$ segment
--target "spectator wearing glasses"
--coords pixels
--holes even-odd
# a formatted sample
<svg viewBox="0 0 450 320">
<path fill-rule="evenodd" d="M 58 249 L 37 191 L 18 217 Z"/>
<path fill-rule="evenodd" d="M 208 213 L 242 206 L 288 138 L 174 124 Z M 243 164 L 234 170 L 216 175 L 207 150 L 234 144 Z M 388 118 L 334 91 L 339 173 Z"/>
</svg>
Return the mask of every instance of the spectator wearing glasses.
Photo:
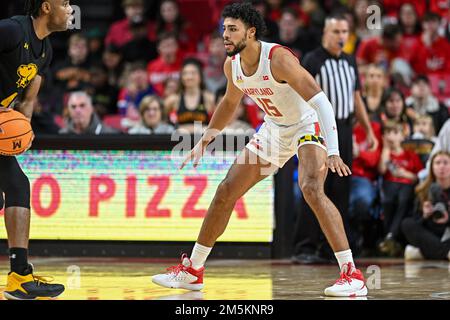
<svg viewBox="0 0 450 320">
<path fill-rule="evenodd" d="M 104 125 L 94 110 L 92 99 L 87 93 L 80 91 L 71 93 L 68 100 L 68 116 L 66 122 L 66 126 L 60 130 L 59 134 L 93 135 L 110 134 L 118 133 L 117 131 Z"/>
</svg>

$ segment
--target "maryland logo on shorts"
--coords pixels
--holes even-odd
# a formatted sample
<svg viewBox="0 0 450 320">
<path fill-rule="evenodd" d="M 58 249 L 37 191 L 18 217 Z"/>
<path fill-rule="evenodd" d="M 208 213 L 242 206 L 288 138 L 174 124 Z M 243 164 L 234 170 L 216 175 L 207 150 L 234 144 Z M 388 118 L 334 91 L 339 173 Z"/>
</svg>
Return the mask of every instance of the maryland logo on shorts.
<svg viewBox="0 0 450 320">
<path fill-rule="evenodd" d="M 300 145 L 307 142 L 311 142 L 318 143 L 326 147 L 324 139 L 322 137 L 315 135 L 306 135 L 302 137 L 301 137 L 298 142 L 298 145 Z"/>
<path fill-rule="evenodd" d="M 21 88 L 26 88 L 33 79 L 34 79 L 38 72 L 38 67 L 34 64 L 30 64 L 26 65 L 22 65 L 17 69 L 17 73 L 19 77 L 19 79 L 17 82 L 18 88 L 23 87 Z"/>
</svg>

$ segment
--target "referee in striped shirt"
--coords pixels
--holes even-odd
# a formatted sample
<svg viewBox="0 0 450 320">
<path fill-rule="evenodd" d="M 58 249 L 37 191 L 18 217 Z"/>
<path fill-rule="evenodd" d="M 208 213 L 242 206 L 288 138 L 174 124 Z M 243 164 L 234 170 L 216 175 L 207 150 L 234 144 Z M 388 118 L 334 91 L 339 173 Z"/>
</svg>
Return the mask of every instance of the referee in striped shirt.
<svg viewBox="0 0 450 320">
<path fill-rule="evenodd" d="M 344 15 L 336 14 L 326 18 L 321 48 L 316 49 L 305 56 L 302 64 L 305 69 L 309 71 L 316 80 L 330 100 L 335 112 L 339 139 L 340 154 L 345 163 L 351 167 L 352 161 L 352 132 L 354 115 L 363 126 L 367 134 L 367 142 L 371 150 L 376 150 L 378 143 L 371 128 L 370 123 L 360 92 L 360 85 L 357 65 L 354 56 L 346 55 L 342 50 L 349 37 L 349 25 Z M 300 213 L 293 240 L 295 244 L 293 262 L 305 264 L 324 263 L 333 259 L 333 253 L 327 242 L 313 213 L 305 201 L 301 198 Z M 348 227 L 347 215 L 349 203 L 351 177 L 340 177 L 336 174 L 329 172 L 325 185 L 325 192 L 342 214 L 348 237 L 352 246 L 353 236 Z"/>
</svg>

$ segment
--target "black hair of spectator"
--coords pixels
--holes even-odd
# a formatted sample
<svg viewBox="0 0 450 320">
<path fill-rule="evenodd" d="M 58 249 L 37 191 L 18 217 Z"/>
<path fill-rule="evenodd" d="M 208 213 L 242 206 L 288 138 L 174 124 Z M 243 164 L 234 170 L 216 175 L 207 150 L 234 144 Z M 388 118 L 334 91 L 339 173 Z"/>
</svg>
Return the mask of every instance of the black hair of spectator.
<svg viewBox="0 0 450 320">
<path fill-rule="evenodd" d="M 174 28 L 172 32 L 174 32 L 177 36 L 178 37 L 179 36 L 181 32 L 185 22 L 181 15 L 178 2 L 175 0 L 162 0 L 159 7 L 160 9 L 161 7 L 164 3 L 169 2 L 173 3 L 178 9 L 178 15 L 175 20 L 174 23 Z M 156 34 L 159 34 L 165 32 L 166 23 L 163 19 L 159 10 L 156 23 Z"/>
<path fill-rule="evenodd" d="M 291 7 L 286 7 L 282 9 L 281 14 L 282 15 L 288 13 L 286 14 L 291 14 L 293 16 L 297 19 L 299 18 L 299 15 L 297 10 Z"/>
<path fill-rule="evenodd" d="M 244 2 L 240 3 L 234 3 L 225 7 L 222 13 L 222 18 L 231 18 L 235 19 L 240 20 L 245 24 L 248 29 L 253 27 L 256 29 L 255 36 L 257 40 L 262 36 L 266 34 L 267 28 L 264 19 L 258 11 L 252 6 L 250 2 Z"/>
<path fill-rule="evenodd" d="M 395 24 L 388 24 L 384 26 L 382 38 L 389 40 L 395 40 L 396 36 L 402 34 L 402 32 L 399 26 Z"/>
<path fill-rule="evenodd" d="M 394 87 L 389 87 L 384 93 L 381 102 L 381 111 L 385 113 L 388 118 L 389 118 L 389 116 L 386 112 L 386 105 L 388 101 L 389 100 L 390 100 L 392 95 L 397 94 L 401 97 L 402 102 L 403 106 L 402 114 L 400 116 L 401 122 L 409 124 L 408 115 L 407 117 L 406 111 L 407 107 L 406 106 L 405 97 L 401 90 L 398 89 Z"/>
<path fill-rule="evenodd" d="M 106 46 L 104 51 L 110 53 L 118 54 L 122 54 L 122 51 L 120 47 L 113 44 L 109 44 L 111 45 Z"/>
<path fill-rule="evenodd" d="M 197 69 L 199 73 L 200 79 L 200 88 L 203 92 L 205 90 L 206 86 L 205 86 L 203 70 L 203 66 L 200 60 L 199 60 L 195 58 L 185 58 L 182 64 L 181 73 L 182 74 L 183 70 L 186 66 L 191 65 L 195 66 Z M 180 91 L 184 93 L 185 89 L 182 79 L 182 75 L 181 74 L 180 79 Z"/>
<path fill-rule="evenodd" d="M 173 39 L 178 42 L 178 37 L 176 33 L 171 31 L 169 32 L 162 32 L 162 33 L 158 35 L 157 45 L 159 46 L 162 41 L 169 39 Z"/>
<path fill-rule="evenodd" d="M 420 19 L 417 12 L 416 8 L 413 4 L 406 2 L 402 4 L 399 10 L 398 19 L 398 24 L 403 34 L 405 33 L 405 27 L 402 22 L 400 18 L 400 12 L 402 7 L 406 5 L 408 5 L 412 6 L 416 16 L 416 23 L 414 27 L 414 34 L 420 34 L 422 30 Z"/>
<path fill-rule="evenodd" d="M 429 85 L 430 83 L 430 81 L 427 75 L 421 74 L 418 75 L 413 79 L 412 84 L 415 84 L 419 82 L 423 82 L 422 81 Z"/>
<path fill-rule="evenodd" d="M 37 18 L 40 14 L 41 7 L 44 0 L 26 0 L 25 3 L 25 11 L 26 15 L 30 15 L 35 18 Z"/>
<path fill-rule="evenodd" d="M 438 14 L 430 11 L 425 13 L 422 19 L 422 22 L 435 21 L 436 21 L 440 22 L 441 18 L 442 17 Z"/>
<path fill-rule="evenodd" d="M 129 72 L 132 73 L 136 71 L 145 70 L 145 71 L 147 70 L 146 63 L 143 61 L 135 61 L 137 62 L 133 62 L 128 65 L 129 67 Z"/>
</svg>

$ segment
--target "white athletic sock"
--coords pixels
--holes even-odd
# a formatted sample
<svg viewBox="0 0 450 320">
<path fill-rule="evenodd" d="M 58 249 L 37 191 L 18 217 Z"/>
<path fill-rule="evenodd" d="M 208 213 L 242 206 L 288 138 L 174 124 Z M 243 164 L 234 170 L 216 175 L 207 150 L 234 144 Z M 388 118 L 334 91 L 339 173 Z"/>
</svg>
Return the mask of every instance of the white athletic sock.
<svg viewBox="0 0 450 320">
<path fill-rule="evenodd" d="M 192 263 L 192 268 L 196 269 L 197 270 L 204 266 L 205 263 L 212 249 L 213 248 L 203 246 L 197 243 L 195 243 L 190 259 Z"/>
<path fill-rule="evenodd" d="M 337 258 L 340 270 L 342 271 L 343 266 L 349 263 L 349 261 L 352 265 L 354 269 L 355 267 L 355 265 L 353 259 L 352 252 L 349 248 L 348 250 L 337 252 L 335 254 L 336 258 Z"/>
</svg>

